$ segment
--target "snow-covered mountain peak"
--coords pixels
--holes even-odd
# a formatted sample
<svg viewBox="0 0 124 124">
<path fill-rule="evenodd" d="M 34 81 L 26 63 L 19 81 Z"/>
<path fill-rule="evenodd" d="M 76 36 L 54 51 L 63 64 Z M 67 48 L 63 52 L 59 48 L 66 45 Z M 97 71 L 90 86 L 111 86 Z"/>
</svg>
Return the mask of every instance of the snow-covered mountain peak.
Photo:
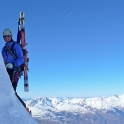
<svg viewBox="0 0 124 124">
<path fill-rule="evenodd" d="M 116 99 L 118 99 L 120 97 L 115 94 L 114 93 L 111 97 L 111 98 Z"/>
<path fill-rule="evenodd" d="M 122 111 L 124 107 L 124 94 L 120 95 L 112 95 L 108 97 L 100 97 L 86 98 L 82 98 L 64 97 L 39 97 L 28 100 L 26 102 L 28 106 L 32 111 L 34 117 L 42 119 L 51 120 L 58 120 L 63 123 L 63 120 L 73 119 L 74 121 L 77 117 L 77 119 L 79 122 L 78 118 L 82 118 L 82 116 L 87 115 L 88 115 L 89 118 L 91 114 L 93 118 L 94 117 L 101 117 L 96 113 L 104 114 L 108 115 L 108 113 L 112 114 L 116 113 L 118 114 L 116 115 L 123 114 L 121 111 Z M 121 113 L 118 113 L 120 110 Z M 85 118 L 87 118 L 86 116 Z"/>
<path fill-rule="evenodd" d="M 55 98 L 49 97 L 40 97 L 34 98 L 30 100 L 26 101 L 26 102 L 29 107 L 30 108 L 34 110 L 35 112 L 34 116 L 38 114 L 36 111 L 38 111 L 42 110 L 42 114 L 46 113 L 50 113 L 54 111 L 55 112 L 67 111 L 72 112 L 79 112 L 84 113 L 91 112 L 91 113 L 95 112 L 91 110 L 112 110 L 112 112 L 114 108 L 123 108 L 124 106 L 124 95 L 116 96 L 118 95 L 113 95 L 109 97 L 102 97 L 86 98 L 72 98 L 68 97 L 64 98 L 60 97 L 53 97 Z"/>
</svg>

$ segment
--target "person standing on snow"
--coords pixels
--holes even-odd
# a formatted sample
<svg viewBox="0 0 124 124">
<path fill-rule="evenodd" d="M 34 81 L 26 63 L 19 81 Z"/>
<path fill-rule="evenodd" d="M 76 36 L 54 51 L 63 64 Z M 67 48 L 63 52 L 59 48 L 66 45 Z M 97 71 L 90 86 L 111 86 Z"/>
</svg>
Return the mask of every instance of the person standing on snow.
<svg viewBox="0 0 124 124">
<path fill-rule="evenodd" d="M 10 29 L 8 29 L 8 28 L 4 30 L 3 33 L 3 38 L 6 43 L 5 44 L 5 45 L 2 50 L 2 54 L 5 65 L 6 68 L 12 84 L 14 90 L 17 97 L 24 107 L 26 108 L 26 104 L 23 101 L 17 94 L 16 90 L 18 82 L 18 80 L 22 73 L 22 68 L 21 68 L 24 63 L 24 61 L 22 49 L 20 45 L 14 41 L 13 41 L 12 37 L 12 33 Z M 10 54 L 9 48 L 12 52 L 12 46 L 14 50 L 13 52 L 16 57 L 16 60 L 13 56 L 11 52 Z"/>
</svg>

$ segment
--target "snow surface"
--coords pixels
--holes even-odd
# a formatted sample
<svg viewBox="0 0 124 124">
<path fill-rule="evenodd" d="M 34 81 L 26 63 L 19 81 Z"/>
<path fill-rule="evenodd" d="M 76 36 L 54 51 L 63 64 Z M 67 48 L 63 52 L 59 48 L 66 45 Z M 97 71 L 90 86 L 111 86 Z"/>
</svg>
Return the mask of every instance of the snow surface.
<svg viewBox="0 0 124 124">
<path fill-rule="evenodd" d="M 32 110 L 32 112 L 33 116 L 37 118 L 37 117 L 49 119 L 53 119 L 57 117 L 56 115 L 58 115 L 55 113 L 60 113 L 64 111 L 65 112 L 71 112 L 76 114 L 77 113 L 90 113 L 95 114 L 95 111 L 100 110 L 104 112 L 110 111 L 114 111 L 114 107 L 115 108 L 121 109 L 124 108 L 124 95 L 116 96 L 117 95 L 113 95 L 109 97 L 98 97 L 83 99 L 85 98 L 58 98 L 44 97 L 46 98 L 38 97 L 34 98 L 26 101 L 27 106 Z"/>
<path fill-rule="evenodd" d="M 3 62 L 3 59 L 0 53 L 0 124 L 38 124 L 35 119 L 31 117 L 31 116 L 25 109 L 15 95 L 15 93 L 13 89 L 8 75 L 6 71 L 5 66 Z"/>
</svg>

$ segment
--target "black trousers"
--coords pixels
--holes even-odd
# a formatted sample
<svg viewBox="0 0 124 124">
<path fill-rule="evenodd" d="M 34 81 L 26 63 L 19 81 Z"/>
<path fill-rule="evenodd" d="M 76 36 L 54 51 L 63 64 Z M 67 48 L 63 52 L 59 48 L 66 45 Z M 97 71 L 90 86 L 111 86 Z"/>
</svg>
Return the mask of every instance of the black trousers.
<svg viewBox="0 0 124 124">
<path fill-rule="evenodd" d="M 26 105 L 23 101 L 17 94 L 16 90 L 18 82 L 12 82 L 13 78 L 12 80 L 13 76 L 13 70 L 11 70 L 7 69 L 7 71 L 9 75 L 13 88 L 15 92 L 15 94 L 24 107 L 26 108 Z"/>
</svg>

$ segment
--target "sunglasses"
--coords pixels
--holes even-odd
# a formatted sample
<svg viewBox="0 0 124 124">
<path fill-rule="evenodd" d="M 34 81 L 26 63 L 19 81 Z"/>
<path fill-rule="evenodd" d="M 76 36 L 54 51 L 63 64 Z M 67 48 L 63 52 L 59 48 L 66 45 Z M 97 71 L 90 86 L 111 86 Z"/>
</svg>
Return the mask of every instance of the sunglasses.
<svg viewBox="0 0 124 124">
<path fill-rule="evenodd" d="M 10 35 L 4 35 L 3 38 L 10 37 L 12 36 Z"/>
</svg>

